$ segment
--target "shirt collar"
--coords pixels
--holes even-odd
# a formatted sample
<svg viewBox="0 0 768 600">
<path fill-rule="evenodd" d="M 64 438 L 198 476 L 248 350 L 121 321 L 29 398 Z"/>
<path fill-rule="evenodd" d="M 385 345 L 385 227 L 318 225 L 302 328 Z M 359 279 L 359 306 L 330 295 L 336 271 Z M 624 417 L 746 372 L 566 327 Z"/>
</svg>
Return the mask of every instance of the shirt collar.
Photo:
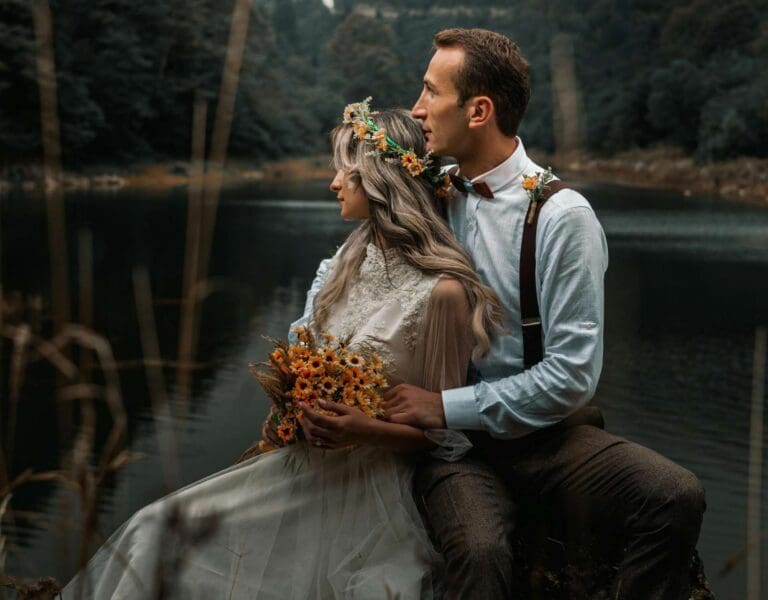
<svg viewBox="0 0 768 600">
<path fill-rule="evenodd" d="M 494 194 L 519 180 L 527 166 L 529 161 L 523 144 L 521 139 L 517 137 L 518 146 L 510 156 L 497 166 L 484 173 L 479 175 L 471 180 L 473 183 L 477 181 L 484 181 L 490 188 Z"/>
</svg>

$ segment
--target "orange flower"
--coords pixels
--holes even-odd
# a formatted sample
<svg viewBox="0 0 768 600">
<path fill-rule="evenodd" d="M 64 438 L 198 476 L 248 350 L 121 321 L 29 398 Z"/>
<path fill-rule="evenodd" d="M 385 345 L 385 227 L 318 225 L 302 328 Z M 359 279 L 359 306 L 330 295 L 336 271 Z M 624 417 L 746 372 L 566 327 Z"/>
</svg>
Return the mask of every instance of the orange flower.
<svg viewBox="0 0 768 600">
<path fill-rule="evenodd" d="M 409 151 L 401 156 L 401 162 L 404 167 L 406 167 L 409 172 L 412 176 L 420 175 L 425 169 L 422 162 L 413 151 Z"/>
<path fill-rule="evenodd" d="M 524 176 L 522 185 L 524 189 L 529 191 L 533 190 L 537 187 L 538 183 L 538 175 Z"/>
<path fill-rule="evenodd" d="M 376 150 L 383 152 L 387 150 L 388 146 L 386 128 L 381 128 L 373 134 L 373 142 L 374 140 Z"/>
<path fill-rule="evenodd" d="M 292 393 L 292 397 L 295 399 L 301 399 L 306 398 L 311 393 L 312 389 L 311 382 L 307 379 L 300 377 L 296 379 Z"/>
<path fill-rule="evenodd" d="M 307 365 L 305 361 L 299 358 L 293 361 L 290 365 L 290 369 L 293 374 L 298 374 L 307 369 Z"/>
<path fill-rule="evenodd" d="M 342 403 L 350 407 L 355 406 L 356 396 L 357 392 L 350 388 L 345 388 L 342 393 Z"/>
<path fill-rule="evenodd" d="M 366 362 L 360 356 L 352 354 L 348 359 L 348 365 L 353 368 L 362 368 Z"/>
<path fill-rule="evenodd" d="M 307 363 L 307 367 L 311 370 L 314 375 L 320 375 L 324 374 L 324 361 L 322 357 L 318 355 L 314 355 L 309 358 Z"/>
<path fill-rule="evenodd" d="M 295 435 L 296 429 L 295 421 L 287 420 L 280 423 L 277 428 L 277 433 L 281 440 L 285 442 L 289 442 L 293 440 Z"/>
<path fill-rule="evenodd" d="M 360 140 L 364 140 L 366 135 L 368 131 L 368 127 L 365 123 L 359 122 L 352 125 L 355 133 Z"/>
<path fill-rule="evenodd" d="M 286 358 L 284 351 L 280 348 L 276 348 L 270 355 L 270 359 L 277 365 L 283 364 Z"/>
<path fill-rule="evenodd" d="M 337 358 L 335 351 L 331 348 L 327 348 L 323 354 L 323 358 L 327 366 L 332 364 L 336 362 Z"/>
<path fill-rule="evenodd" d="M 309 349 L 303 346 L 295 345 L 291 345 L 288 350 L 288 357 L 290 361 L 301 359 L 306 360 L 309 356 L 310 352 Z"/>
<path fill-rule="evenodd" d="M 374 370 L 379 371 L 383 368 L 383 361 L 378 355 L 374 353 L 369 357 L 370 365 Z"/>
<path fill-rule="evenodd" d="M 337 386 L 335 381 L 330 377 L 324 377 L 320 384 L 320 388 L 326 396 L 330 396 L 336 392 Z"/>
</svg>

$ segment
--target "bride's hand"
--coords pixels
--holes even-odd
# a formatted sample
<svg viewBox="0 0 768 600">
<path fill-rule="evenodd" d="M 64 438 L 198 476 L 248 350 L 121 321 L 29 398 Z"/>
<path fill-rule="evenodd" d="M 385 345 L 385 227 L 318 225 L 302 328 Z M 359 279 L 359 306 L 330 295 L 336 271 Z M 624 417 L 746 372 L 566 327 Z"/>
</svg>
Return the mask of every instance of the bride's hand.
<svg viewBox="0 0 768 600">
<path fill-rule="evenodd" d="M 299 403 L 304 413 L 301 422 L 307 440 L 314 445 L 332 449 L 364 443 L 368 437 L 373 419 L 363 414 L 360 410 L 338 403 L 318 400 L 319 407 L 336 413 L 337 416 L 326 416 L 314 410 L 306 403 Z"/>
</svg>

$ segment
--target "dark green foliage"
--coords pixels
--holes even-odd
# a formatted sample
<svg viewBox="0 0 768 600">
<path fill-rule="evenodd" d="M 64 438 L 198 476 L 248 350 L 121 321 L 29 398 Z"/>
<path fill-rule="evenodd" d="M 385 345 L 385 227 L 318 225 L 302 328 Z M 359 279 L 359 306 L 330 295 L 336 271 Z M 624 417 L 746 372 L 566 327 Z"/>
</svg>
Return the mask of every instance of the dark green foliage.
<svg viewBox="0 0 768 600">
<path fill-rule="evenodd" d="M 576 73 L 582 95 L 585 141 L 589 150 L 604 153 L 659 143 L 677 144 L 702 159 L 768 154 L 768 80 L 768 4 L 767 0 L 522 0 L 518 2 L 439 0 L 336 0 L 333 13 L 319 0 L 254 0 L 230 143 L 230 155 L 258 160 L 326 151 L 328 131 L 336 124 L 343 104 L 372 95 L 376 106 L 411 106 L 418 95 L 434 32 L 446 27 L 487 27 L 515 38 L 531 64 L 532 100 L 520 131 L 528 146 L 554 151 L 550 41 L 557 32 L 574 34 Z M 190 151 L 192 108 L 196 93 L 208 99 L 209 130 L 213 123 L 234 0 L 170 0 L 158 3 L 132 0 L 49 0 L 53 15 L 63 158 L 69 168 L 188 157 Z M 27 0 L 0 0 L 0 163 L 39 161 L 42 152 L 31 3 Z"/>
<path fill-rule="evenodd" d="M 379 106 L 385 107 L 394 106 L 403 102 L 398 102 L 398 57 L 395 51 L 396 44 L 394 31 L 386 24 L 376 19 L 352 12 L 337 28 L 327 44 L 327 55 L 334 82 L 347 102 L 359 101 L 369 95 L 375 97 Z"/>
</svg>

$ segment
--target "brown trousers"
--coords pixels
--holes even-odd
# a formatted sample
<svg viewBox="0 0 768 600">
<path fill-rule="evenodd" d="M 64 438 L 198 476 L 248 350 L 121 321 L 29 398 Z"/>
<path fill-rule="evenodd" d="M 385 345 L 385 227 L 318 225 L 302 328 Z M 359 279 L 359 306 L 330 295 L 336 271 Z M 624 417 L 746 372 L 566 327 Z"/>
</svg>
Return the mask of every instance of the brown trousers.
<svg viewBox="0 0 768 600">
<path fill-rule="evenodd" d="M 610 598 L 679 600 L 689 598 L 689 565 L 699 534 L 705 505 L 703 488 L 694 474 L 647 448 L 612 435 L 595 426 L 582 424 L 543 430 L 520 440 L 501 441 L 481 437 L 467 457 L 455 464 L 428 458 L 418 464 L 415 481 L 415 497 L 422 506 L 435 543 L 446 559 L 447 598 L 498 599 L 523 597 L 516 577 L 512 537 L 522 504 L 544 507 L 563 524 L 568 540 L 588 540 L 611 531 L 623 550 Z"/>
</svg>

